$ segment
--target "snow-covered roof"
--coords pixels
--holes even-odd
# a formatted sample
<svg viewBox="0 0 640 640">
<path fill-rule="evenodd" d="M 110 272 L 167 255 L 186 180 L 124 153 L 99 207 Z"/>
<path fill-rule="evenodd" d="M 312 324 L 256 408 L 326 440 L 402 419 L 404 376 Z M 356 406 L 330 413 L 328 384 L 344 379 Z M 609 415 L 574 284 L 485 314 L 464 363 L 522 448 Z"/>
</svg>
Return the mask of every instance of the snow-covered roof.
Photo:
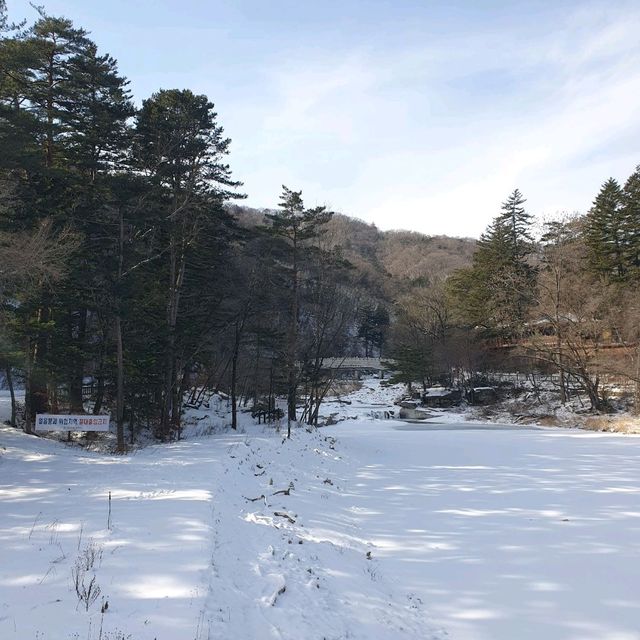
<svg viewBox="0 0 640 640">
<path fill-rule="evenodd" d="M 388 370 L 389 366 L 386 366 L 387 360 L 383 360 L 379 358 L 369 357 L 351 357 L 339 358 L 325 358 L 323 361 L 323 368 L 330 369 L 352 369 L 375 370 Z"/>
<path fill-rule="evenodd" d="M 430 397 L 446 396 L 452 393 L 452 390 L 441 387 L 434 387 L 430 388 L 427 388 L 424 395 Z"/>
</svg>

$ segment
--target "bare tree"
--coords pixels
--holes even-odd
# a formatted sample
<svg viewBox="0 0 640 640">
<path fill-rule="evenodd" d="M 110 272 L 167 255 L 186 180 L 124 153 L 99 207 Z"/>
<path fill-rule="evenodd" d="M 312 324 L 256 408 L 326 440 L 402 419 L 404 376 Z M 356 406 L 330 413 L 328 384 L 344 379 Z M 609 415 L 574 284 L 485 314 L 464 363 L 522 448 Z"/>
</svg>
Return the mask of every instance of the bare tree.
<svg viewBox="0 0 640 640">
<path fill-rule="evenodd" d="M 19 306 L 22 301 L 50 289 L 65 276 L 69 254 L 79 245 L 79 238 L 67 228 L 55 234 L 51 220 L 45 220 L 32 232 L 8 233 L 4 232 L 0 233 L 0 313 L 6 315 L 7 311 L 6 305 L 8 300 L 14 300 L 13 307 Z M 25 388 L 25 429 L 29 434 L 32 430 L 33 417 L 31 392 L 33 353 L 33 346 L 27 330 L 24 348 L 26 390 Z M 5 353 L 3 360 L 11 395 L 12 409 L 11 424 L 16 425 L 16 403 L 10 359 Z M 10 339 L 4 335 L 3 343 L 8 344 Z M 6 327 L 7 323 L 2 321 L 1 326 Z"/>
<path fill-rule="evenodd" d="M 601 383 L 602 365 L 599 357 L 604 337 L 610 325 L 607 307 L 608 299 L 608 283 L 601 279 L 595 279 L 584 268 L 584 247 L 574 221 L 569 220 L 565 223 L 552 225 L 548 229 L 542 255 L 542 268 L 539 274 L 535 296 L 535 306 L 531 309 L 528 327 L 529 336 L 522 341 L 525 351 L 536 360 L 556 368 L 560 375 L 562 402 L 567 400 L 567 377 L 571 378 L 580 384 L 588 396 L 592 409 L 599 410 L 605 405 Z"/>
</svg>

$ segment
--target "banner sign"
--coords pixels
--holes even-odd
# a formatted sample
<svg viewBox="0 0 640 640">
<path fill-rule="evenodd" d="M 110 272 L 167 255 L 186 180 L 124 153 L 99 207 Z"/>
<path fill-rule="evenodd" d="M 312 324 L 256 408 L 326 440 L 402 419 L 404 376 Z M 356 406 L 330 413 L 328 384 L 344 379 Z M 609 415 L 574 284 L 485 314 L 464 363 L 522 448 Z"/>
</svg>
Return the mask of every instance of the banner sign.
<svg viewBox="0 0 640 640">
<path fill-rule="evenodd" d="M 109 431 L 110 415 L 67 415 L 37 414 L 35 424 L 36 431 Z"/>
</svg>

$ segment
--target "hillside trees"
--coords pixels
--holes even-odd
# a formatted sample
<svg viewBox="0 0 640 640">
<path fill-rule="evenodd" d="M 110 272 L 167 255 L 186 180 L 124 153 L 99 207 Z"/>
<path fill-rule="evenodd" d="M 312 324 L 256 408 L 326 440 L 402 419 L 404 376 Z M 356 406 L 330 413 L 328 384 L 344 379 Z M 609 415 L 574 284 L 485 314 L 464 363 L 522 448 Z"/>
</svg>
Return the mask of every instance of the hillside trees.
<svg viewBox="0 0 640 640">
<path fill-rule="evenodd" d="M 603 337 L 608 328 L 610 297 L 610 292 L 605 281 L 600 278 L 594 280 L 584 266 L 585 244 L 579 221 L 570 219 L 547 224 L 541 242 L 539 275 L 535 295 L 535 304 L 531 309 L 528 334 L 524 343 L 525 350 L 538 365 L 548 365 L 558 372 L 561 403 L 569 400 L 569 387 L 578 383 L 587 394 L 592 410 L 601 410 L 605 405 L 604 391 L 601 384 L 603 369 L 600 359 Z"/>
<path fill-rule="evenodd" d="M 237 187 L 224 160 L 229 145 L 208 99 L 188 91 L 163 91 L 144 102 L 132 128 L 133 107 L 114 58 L 99 53 L 96 45 L 67 19 L 51 17 L 39 9 L 39 17 L 31 28 L 9 30 L 3 13 L 3 25 L 8 28 L 0 44 L 0 132 L 2 195 L 0 223 L 9 248 L 47 224 L 49 242 L 62 242 L 62 232 L 72 234 L 77 242 L 56 245 L 65 248 L 65 275 L 51 287 L 19 296 L 18 304 L 3 310 L 13 321 L 7 351 L 23 353 L 27 403 L 27 429 L 34 413 L 64 406 L 73 411 L 85 411 L 81 388 L 87 370 L 97 377 L 98 387 L 92 407 L 97 412 L 116 395 L 119 446 L 123 449 L 124 380 L 127 375 L 131 410 L 142 396 L 151 397 L 161 406 L 159 432 L 166 436 L 179 425 L 180 393 L 192 362 L 193 345 L 210 322 L 212 307 L 220 297 L 220 269 L 227 256 L 232 224 L 223 207 Z M 163 309 L 164 327 L 153 321 Z M 144 342 L 139 330 L 146 327 Z"/>
<path fill-rule="evenodd" d="M 509 337 L 522 331 L 535 283 L 536 270 L 530 259 L 534 247 L 531 234 L 531 217 L 523 207 L 525 201 L 520 192 L 516 189 L 503 204 L 501 210 L 480 238 L 470 267 L 457 270 L 450 279 L 449 286 L 457 305 L 462 320 L 470 325 L 484 328 L 487 333 Z"/>
<path fill-rule="evenodd" d="M 2 223 L 7 231 L 31 230 L 46 219 L 56 228 L 69 227 L 82 239 L 74 251 L 68 253 L 70 278 L 61 283 L 55 292 L 41 298 L 38 305 L 30 311 L 26 303 L 16 313 L 29 328 L 27 342 L 30 375 L 27 381 L 27 406 L 29 415 L 57 405 L 59 383 L 67 380 L 73 406 L 78 409 L 82 374 L 83 345 L 87 318 L 86 288 L 72 285 L 92 283 L 92 257 L 101 255 L 94 245 L 95 236 L 104 238 L 96 204 L 103 197 L 103 185 L 96 184 L 104 149 L 118 139 L 115 118 L 124 123 L 130 111 L 123 80 L 118 76 L 114 61 L 102 58 L 103 69 L 93 69 L 90 82 L 78 72 L 96 58 L 96 49 L 83 30 L 74 28 L 69 20 L 49 16 L 40 9 L 40 17 L 30 29 L 14 33 L 0 43 L 0 55 L 3 60 L 1 90 L 3 148 L 12 149 L 3 162 L 4 177 L 16 184 L 12 206 L 6 207 Z M 107 120 L 104 115 L 114 104 L 122 110 Z M 95 134 L 99 123 L 103 130 Z"/>
<path fill-rule="evenodd" d="M 348 354 L 352 349 L 354 327 L 366 295 L 355 280 L 352 265 L 343 258 L 339 249 L 329 249 L 322 234 L 315 241 L 307 257 L 307 264 L 301 284 L 300 335 L 299 355 L 300 383 L 304 392 L 305 404 L 301 418 L 309 424 L 317 425 L 321 404 L 333 381 L 331 373 L 324 368 L 325 358 Z"/>
<path fill-rule="evenodd" d="M 390 323 L 390 318 L 389 313 L 385 306 L 379 302 L 372 302 L 366 304 L 361 308 L 358 319 L 358 336 L 361 340 L 364 346 L 364 353 L 365 357 L 369 357 L 376 353 L 381 355 Z"/>
<path fill-rule="evenodd" d="M 587 266 L 593 278 L 599 278 L 608 291 L 609 303 L 606 314 L 608 329 L 624 347 L 626 354 L 626 366 L 609 358 L 605 361 L 605 368 L 634 382 L 635 387 L 634 402 L 635 412 L 640 411 L 640 318 L 637 305 L 637 293 L 640 282 L 640 165 L 626 181 L 622 189 L 614 179 L 609 179 L 602 187 L 585 219 L 584 239 L 587 245 Z"/>
<path fill-rule="evenodd" d="M 275 394 L 286 394 L 288 426 L 299 418 L 315 425 L 330 379 L 323 363 L 327 357 L 382 354 L 395 357 L 404 379 L 427 385 L 487 366 L 491 356 L 525 344 L 532 362 L 559 370 L 564 394 L 567 376 L 581 380 L 596 408 L 604 405 L 602 374 L 609 372 L 637 381 L 640 407 L 637 289 L 640 272 L 640 168 L 621 186 L 614 179 L 605 183 L 584 221 L 550 227 L 539 245 L 533 241 L 532 221 L 520 191 L 512 192 L 479 241 L 424 236 L 409 232 L 380 232 L 375 226 L 333 214 L 324 207 L 306 208 L 301 192 L 284 187 L 278 210 L 253 212 L 229 203 L 241 195 L 228 163 L 230 145 L 210 99 L 186 89 L 162 89 L 135 107 L 115 58 L 101 51 L 89 35 L 66 18 L 50 16 L 40 9 L 33 25 L 11 25 L 0 2 L 0 366 L 26 386 L 26 429 L 37 411 L 115 412 L 119 450 L 124 450 L 126 426 L 133 440 L 139 428 L 150 427 L 162 440 L 181 436 L 183 398 L 190 388 L 194 399 L 213 389 L 229 393 L 233 428 L 238 426 L 241 404 L 274 405 Z M 625 364 L 603 359 L 601 345 L 616 340 L 625 347 Z"/>
<path fill-rule="evenodd" d="M 12 28 L 3 15 L 0 54 L 0 226 L 5 250 L 22 245 L 46 226 L 48 246 L 40 251 L 57 275 L 32 285 L 6 285 L 2 302 L 2 363 L 25 380 L 27 429 L 37 411 L 115 412 L 118 450 L 124 451 L 126 426 L 133 441 L 139 428 L 148 426 L 163 440 L 180 436 L 183 395 L 190 387 L 201 386 L 192 396 L 202 398 L 203 388 L 230 391 L 233 426 L 237 426 L 239 401 L 251 397 L 257 406 L 266 393 L 272 408 L 276 391 L 287 392 L 289 420 L 295 420 L 298 390 L 305 389 L 306 420 L 315 423 L 326 388 L 322 359 L 357 350 L 356 316 L 365 291 L 376 288 L 386 276 L 374 253 L 378 231 L 361 223 L 362 236 L 349 251 L 356 264 L 349 267 L 344 257 L 345 234 L 324 235 L 333 215 L 323 207 L 305 208 L 300 192 L 284 188 L 280 210 L 264 214 L 269 232 L 240 225 L 228 203 L 238 196 L 239 182 L 233 179 L 226 160 L 230 146 L 209 99 L 185 89 L 159 90 L 135 109 L 115 58 L 101 52 L 85 31 L 65 18 L 53 17 L 40 10 L 33 26 Z M 382 344 L 375 327 L 366 330 L 365 342 Z M 382 293 L 371 308 L 383 326 Z M 54 250 L 64 249 L 59 267 L 56 262 Z"/>
<path fill-rule="evenodd" d="M 633 301 L 637 296 L 638 209 L 639 181 L 637 169 L 622 189 L 613 178 L 605 182 L 586 217 L 549 222 L 539 243 L 534 243 L 530 230 L 530 219 L 524 211 L 522 198 L 517 191 L 504 203 L 502 210 L 480 239 L 471 267 L 455 272 L 447 284 L 453 300 L 453 311 L 458 323 L 470 327 L 489 348 L 487 352 L 502 360 L 497 366 L 507 367 L 509 358 L 524 355 L 532 367 L 558 371 L 561 403 L 568 399 L 570 388 L 582 388 L 593 410 L 601 410 L 608 406 L 605 376 L 623 377 L 635 383 L 638 406 L 638 318 Z M 620 358 L 622 348 L 626 359 Z"/>
<path fill-rule="evenodd" d="M 436 282 L 428 287 L 414 287 L 410 292 L 399 297 L 395 305 L 396 319 L 391 335 L 390 355 L 396 364 L 397 373 L 394 379 L 406 383 L 419 382 L 424 390 L 435 384 L 452 384 L 454 370 L 458 364 L 452 345 L 454 328 L 449 301 L 443 282 Z"/>
<path fill-rule="evenodd" d="M 21 350 L 15 342 L 16 334 L 20 332 L 15 323 L 15 309 L 18 304 L 27 304 L 32 299 L 51 289 L 64 275 L 67 265 L 67 255 L 74 250 L 78 240 L 67 228 L 54 236 L 50 222 L 45 221 L 32 232 L 0 233 L 0 305 L 0 366 L 4 373 L 8 384 L 11 397 L 11 413 L 10 424 L 16 427 L 17 409 L 12 370 L 21 363 Z M 27 420 L 27 431 L 31 425 Z"/>
<path fill-rule="evenodd" d="M 622 221 L 621 228 L 624 239 L 624 255 L 627 269 L 632 278 L 636 280 L 640 278 L 640 165 L 638 165 L 635 170 L 627 180 L 624 185 L 622 198 Z"/>
<path fill-rule="evenodd" d="M 585 219 L 584 239 L 587 246 L 587 268 L 594 280 L 598 279 L 607 292 L 606 309 L 602 314 L 607 324 L 607 330 L 620 345 L 624 345 L 626 356 L 626 366 L 612 358 L 602 359 L 605 369 L 627 378 L 635 383 L 635 412 L 640 411 L 640 317 L 637 306 L 637 293 L 640 282 L 639 258 L 640 254 L 640 166 L 636 169 L 621 188 L 615 180 L 609 179 L 602 187 Z"/>
</svg>

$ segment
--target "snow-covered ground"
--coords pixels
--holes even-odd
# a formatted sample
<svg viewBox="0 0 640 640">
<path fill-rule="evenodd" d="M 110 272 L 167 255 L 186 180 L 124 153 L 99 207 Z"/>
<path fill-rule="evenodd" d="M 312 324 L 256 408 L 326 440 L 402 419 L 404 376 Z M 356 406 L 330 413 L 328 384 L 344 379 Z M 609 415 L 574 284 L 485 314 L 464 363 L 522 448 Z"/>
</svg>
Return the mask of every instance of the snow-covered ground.
<svg viewBox="0 0 640 640">
<path fill-rule="evenodd" d="M 312 433 L 298 428 L 289 442 L 272 429 L 246 425 L 246 433 L 199 436 L 171 445 L 150 446 L 127 457 L 104 456 L 0 427 L 0 639 L 74 639 L 103 640 L 306 639 L 603 640 L 640 640 L 640 437 L 562 430 L 503 427 L 496 429 L 435 417 L 431 426 L 370 419 L 370 412 L 387 406 L 393 393 L 368 380 L 363 389 L 326 411 L 352 418 Z M 88 609 L 77 597 L 72 577 L 75 565 L 81 568 L 80 590 L 88 590 L 92 578 L 102 591 Z M 205 412 L 191 417 L 206 428 Z"/>
</svg>

